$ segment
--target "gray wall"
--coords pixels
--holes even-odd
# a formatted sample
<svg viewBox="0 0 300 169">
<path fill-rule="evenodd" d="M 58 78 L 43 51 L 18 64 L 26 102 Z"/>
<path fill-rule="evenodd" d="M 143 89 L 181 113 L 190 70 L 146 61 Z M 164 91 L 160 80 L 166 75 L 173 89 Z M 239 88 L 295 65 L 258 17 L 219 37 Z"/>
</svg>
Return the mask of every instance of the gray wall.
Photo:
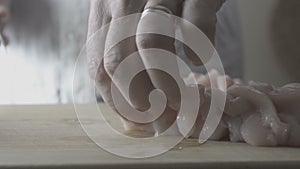
<svg viewBox="0 0 300 169">
<path fill-rule="evenodd" d="M 245 80 L 255 80 L 259 81 L 266 82 L 276 85 L 283 85 L 290 82 L 294 82 L 296 80 L 291 78 L 289 74 L 285 71 L 284 67 L 277 61 L 273 46 L 274 45 L 271 37 L 271 33 L 272 29 L 271 24 L 272 15 L 277 4 L 279 0 L 239 0 L 239 9 L 241 17 L 242 28 L 244 44 L 244 63 Z"/>
<path fill-rule="evenodd" d="M 0 74 L 1 78 L 0 89 L 0 104 L 19 103 L 23 104 L 60 103 L 68 103 L 72 102 L 72 82 L 75 63 L 78 55 L 86 40 L 87 24 L 89 12 L 89 0 L 12 0 L 11 9 L 11 18 L 5 30 L 5 34 L 9 37 L 10 43 L 7 48 L 8 53 L 1 53 L 0 62 Z M 87 64 L 81 63 L 82 76 L 77 83 L 81 83 L 74 90 L 82 96 L 82 102 L 88 102 L 92 97 L 92 93 L 85 86 L 89 78 L 85 73 L 87 73 Z"/>
</svg>

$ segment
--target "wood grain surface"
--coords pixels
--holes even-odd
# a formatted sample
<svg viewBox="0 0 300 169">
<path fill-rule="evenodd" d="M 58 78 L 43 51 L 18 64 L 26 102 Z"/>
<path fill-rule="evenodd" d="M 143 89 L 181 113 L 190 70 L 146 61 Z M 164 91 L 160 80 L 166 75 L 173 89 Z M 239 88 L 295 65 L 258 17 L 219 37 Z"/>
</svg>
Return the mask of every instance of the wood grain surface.
<svg viewBox="0 0 300 169">
<path fill-rule="evenodd" d="M 141 159 L 129 159 L 115 156 L 103 150 L 93 143 L 81 128 L 72 105 L 55 105 L 51 106 L 0 106 L 0 168 L 93 168 L 112 168 L 116 169 L 121 168 L 248 168 L 300 168 L 300 149 L 294 148 L 278 148 L 254 147 L 241 143 L 213 142 L 208 142 L 200 146 L 196 140 L 185 140 L 170 151 L 162 155 L 153 158 Z M 109 113 L 107 121 L 112 122 L 117 129 L 122 127 L 118 118 L 113 113 Z M 87 111 L 89 110 L 89 104 L 80 106 Z M 109 111 L 104 105 L 99 105 Z M 92 116 L 89 122 L 93 123 Z"/>
</svg>

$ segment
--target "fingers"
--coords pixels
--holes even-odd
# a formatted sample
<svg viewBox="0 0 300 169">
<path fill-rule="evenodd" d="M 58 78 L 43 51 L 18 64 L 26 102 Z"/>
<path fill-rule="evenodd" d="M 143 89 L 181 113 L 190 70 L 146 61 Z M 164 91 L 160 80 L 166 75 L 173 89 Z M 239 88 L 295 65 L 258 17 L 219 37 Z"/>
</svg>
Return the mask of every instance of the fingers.
<svg viewBox="0 0 300 169">
<path fill-rule="evenodd" d="M 138 48 L 143 62 L 148 70 L 148 73 L 153 84 L 155 88 L 160 89 L 166 94 L 168 101 L 168 105 L 175 110 L 178 110 L 180 105 L 180 94 L 179 89 L 176 83 L 172 77 L 163 71 L 150 69 L 151 67 L 161 65 L 171 65 L 174 71 L 179 75 L 178 64 L 175 56 L 172 60 L 168 60 L 159 54 L 155 54 L 149 50 L 144 49 L 161 49 L 176 54 L 175 49 L 174 41 L 175 33 L 175 24 L 173 19 L 169 16 L 168 11 L 170 11 L 174 14 L 181 14 L 181 5 L 182 1 L 164 0 L 149 0 L 145 8 L 146 9 L 158 9 L 158 12 L 144 12 L 138 27 L 137 35 L 138 34 L 136 39 Z M 153 32 L 158 32 L 165 35 L 153 34 Z"/>
<path fill-rule="evenodd" d="M 107 104 L 114 108 L 111 93 L 111 80 L 104 68 L 103 63 L 103 59 L 106 41 L 107 34 L 109 27 L 108 23 L 111 21 L 111 16 L 108 10 L 104 10 L 108 7 L 104 0 L 91 0 L 90 13 L 88 27 L 87 53 L 87 57 L 89 72 L 91 79 L 95 81 L 97 88 L 100 92 L 102 97 Z"/>
<path fill-rule="evenodd" d="M 133 74 L 137 67 L 144 67 L 140 57 L 138 54 L 132 56 L 135 58 L 131 60 L 130 64 L 123 64 L 121 67 L 120 65 L 128 56 L 138 51 L 135 45 L 135 37 L 131 37 L 121 42 L 115 46 L 105 55 L 104 60 L 104 66 L 106 71 L 115 84 L 122 94 L 126 99 L 128 103 L 136 109 L 142 111 L 147 111 L 150 107 L 149 99 L 148 99 L 150 92 L 154 89 L 150 79 L 146 71 L 140 72 L 135 78 L 131 79 L 126 79 L 129 78 L 128 74 Z M 123 83 L 125 78 L 125 81 L 130 80 L 130 84 L 129 88 Z M 115 73 L 117 69 L 121 69 L 121 71 L 118 71 L 116 75 Z"/>
<path fill-rule="evenodd" d="M 154 7 L 156 7 L 160 6 L 165 7 L 171 11 L 173 15 L 180 16 L 181 16 L 182 10 L 182 2 L 183 4 L 184 0 L 174 0 L 176 1 L 172 0 L 149 0 L 146 5 L 145 8 L 146 9 Z"/>
<path fill-rule="evenodd" d="M 184 4 L 183 14 L 183 18 L 187 20 L 195 25 L 204 32 L 213 43 L 214 43 L 214 39 L 216 28 L 216 24 L 217 20 L 216 15 L 217 11 L 220 9 L 222 2 L 221 0 L 186 0 Z"/>
<path fill-rule="evenodd" d="M 147 1 L 145 0 L 137 0 L 139 1 L 133 0 L 107 0 L 109 5 L 109 9 L 111 10 L 112 16 L 115 19 L 133 14 L 142 12 L 143 9 Z"/>
<path fill-rule="evenodd" d="M 175 33 L 175 25 L 174 21 L 171 17 L 167 16 L 171 14 L 177 15 L 181 14 L 181 5 L 184 0 L 149 0 L 145 7 L 145 10 L 150 9 L 158 9 L 158 11 L 162 11 L 163 14 L 156 12 L 147 13 L 147 14 L 144 13 L 139 24 L 139 28 L 137 34 L 140 36 L 137 36 L 137 45 L 140 50 L 152 48 L 161 49 L 169 51 L 175 54 L 174 38 L 170 38 L 164 35 L 174 37 Z M 154 31 L 157 30 L 162 34 L 166 35 L 152 34 L 142 34 L 150 31 Z M 169 14 L 167 13 L 172 12 Z"/>
<path fill-rule="evenodd" d="M 183 19 L 185 19 L 199 28 L 208 38 L 212 43 L 213 45 L 215 42 L 216 25 L 217 19 L 216 14 L 217 12 L 221 7 L 224 1 L 225 0 L 185 0 L 182 15 Z M 201 65 L 203 63 L 201 62 L 205 62 L 208 60 L 202 61 L 201 61 L 197 55 L 191 49 L 184 45 L 184 49 L 187 57 L 191 60 L 193 64 L 197 65 Z M 192 33 L 191 29 L 192 29 L 190 24 L 186 23 L 185 22 L 182 26 L 182 30 L 183 36 L 185 39 L 190 38 L 194 35 L 188 35 Z M 207 45 L 205 45 L 199 44 L 199 48 L 203 48 L 202 52 L 203 51 L 207 51 L 205 57 L 208 57 L 212 55 L 211 50 L 207 50 Z"/>
<path fill-rule="evenodd" d="M 87 45 L 87 50 L 89 70 L 90 75 L 92 79 L 96 81 L 97 88 L 100 92 L 105 102 L 117 112 L 118 112 L 115 105 L 112 95 L 112 86 L 116 86 L 112 81 L 112 77 L 115 70 L 118 66 L 119 62 L 125 57 L 137 49 L 132 42 L 132 38 L 121 42 L 107 52 L 104 50 L 110 46 L 109 42 L 112 42 L 114 38 L 114 32 L 120 28 L 116 28 L 117 24 L 110 24 L 114 17 L 115 18 L 121 17 L 120 9 L 116 12 L 109 9 L 114 1 L 94 0 L 91 3 L 91 8 L 90 13 L 88 35 L 89 39 Z M 114 87 L 115 91 L 119 93 L 119 96 L 123 97 L 118 99 L 124 104 L 128 104 L 125 99 L 120 92 L 118 88 Z M 145 80 L 139 75 L 134 82 L 138 81 L 147 82 L 147 80 Z M 138 94 L 146 94 L 142 90 Z M 141 97 L 136 97 L 142 101 Z M 136 105 L 141 105 L 137 103 L 133 103 Z"/>
<path fill-rule="evenodd" d="M 125 98 L 129 104 L 138 110 L 142 111 L 146 111 L 150 108 L 149 97 L 150 92 L 153 90 L 153 86 L 149 77 L 146 71 L 143 71 L 136 76 L 130 83 L 129 89 L 124 83 L 124 79 L 128 80 L 129 75 L 132 71 L 134 74 L 136 69 L 138 66 L 145 68 L 139 55 L 132 55 L 137 53 L 137 48 L 136 44 L 135 37 L 128 37 L 128 35 L 135 35 L 140 16 L 136 15 L 127 17 L 128 15 L 138 13 L 143 10 L 146 1 L 124 0 L 117 0 L 115 1 L 111 1 L 109 5 L 112 10 L 112 22 L 109 29 L 107 37 L 104 60 L 104 66 L 105 70 L 109 76 Z M 130 65 L 121 66 L 120 68 L 120 64 L 131 55 L 136 58 L 132 59 Z M 116 75 L 115 73 L 118 68 L 123 71 L 119 71 Z M 120 24 L 122 26 L 120 29 Z"/>
<path fill-rule="evenodd" d="M 97 70 L 100 64 L 100 61 L 103 59 L 106 41 L 107 35 L 109 29 L 109 25 L 108 24 L 111 20 L 111 15 L 108 10 L 104 10 L 107 6 L 107 2 L 106 4 L 105 1 L 99 0 L 92 0 L 90 6 L 90 12 L 88 24 L 88 28 L 87 49 L 87 55 L 88 59 L 89 71 L 91 78 L 94 79 L 95 73 L 99 70 Z"/>
</svg>

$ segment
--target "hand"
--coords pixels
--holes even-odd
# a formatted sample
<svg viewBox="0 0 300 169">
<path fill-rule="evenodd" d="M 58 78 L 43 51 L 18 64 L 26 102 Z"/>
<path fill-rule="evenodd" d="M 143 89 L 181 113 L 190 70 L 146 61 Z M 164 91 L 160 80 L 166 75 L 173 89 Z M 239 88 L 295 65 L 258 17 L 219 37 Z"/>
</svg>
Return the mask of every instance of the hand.
<svg viewBox="0 0 300 169">
<path fill-rule="evenodd" d="M 130 28 L 118 27 L 118 25 L 112 25 L 104 33 L 97 43 L 89 44 L 88 49 L 89 70 L 92 78 L 96 80 L 97 86 L 102 96 L 106 103 L 116 110 L 112 97 L 111 90 L 111 85 L 116 86 L 122 96 L 123 91 L 122 84 L 117 78 L 112 82 L 112 78 L 118 66 L 126 57 L 135 52 L 139 51 L 139 57 L 132 63 L 131 68 L 137 64 L 142 63 L 147 67 L 147 53 L 140 51 L 144 49 L 155 48 L 161 49 L 175 53 L 174 39 L 159 35 L 140 35 L 136 37 L 128 38 L 115 46 L 111 49 L 106 49 L 107 45 L 115 35 L 123 31 L 137 31 L 146 27 L 141 22 L 134 25 L 130 25 Z M 91 5 L 91 10 L 89 22 L 89 37 L 103 26 L 121 17 L 137 13 L 142 13 L 145 9 L 162 6 L 170 10 L 175 15 L 187 20 L 195 25 L 205 33 L 210 40 L 214 43 L 214 39 L 216 28 L 216 13 L 222 5 L 225 0 L 92 0 Z M 129 101 L 122 97 L 124 104 L 129 104 L 138 110 L 145 111 L 150 108 L 150 104 L 148 100 L 149 95 L 153 89 L 160 89 L 166 94 L 168 101 L 167 107 L 174 110 L 178 110 L 180 105 L 180 96 L 179 89 L 172 77 L 161 71 L 149 70 L 141 73 L 132 80 L 129 92 Z M 174 23 L 171 21 L 162 25 L 157 25 L 157 29 L 166 29 L 175 33 Z M 195 64 L 201 64 L 201 62 L 187 47 L 185 51 L 191 61 Z M 189 28 L 182 28 L 183 36 L 188 32 Z M 174 59 L 174 66 L 177 67 L 177 63 Z M 151 20 L 145 24 L 151 25 Z M 100 63 L 101 58 L 103 58 L 103 62 Z"/>
</svg>

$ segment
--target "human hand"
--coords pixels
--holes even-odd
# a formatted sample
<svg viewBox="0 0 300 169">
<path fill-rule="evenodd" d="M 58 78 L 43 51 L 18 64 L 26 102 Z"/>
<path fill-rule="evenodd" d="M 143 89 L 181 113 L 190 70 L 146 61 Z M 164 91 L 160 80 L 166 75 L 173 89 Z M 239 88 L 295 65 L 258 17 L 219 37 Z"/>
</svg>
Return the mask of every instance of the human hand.
<svg viewBox="0 0 300 169">
<path fill-rule="evenodd" d="M 114 86 L 119 90 L 119 96 L 126 92 L 122 85 L 121 80 L 117 79 L 112 80 L 115 72 L 122 61 L 128 56 L 138 51 L 139 58 L 133 61 L 128 70 L 141 63 L 147 68 L 148 63 L 147 56 L 152 55 L 142 50 L 153 48 L 164 50 L 176 54 L 174 44 L 175 40 L 166 36 L 150 34 L 127 38 L 113 47 L 112 49 L 106 49 L 112 39 L 123 32 L 130 31 L 139 32 L 147 28 L 147 25 L 153 25 L 149 19 L 147 22 L 142 22 L 147 17 L 138 19 L 141 21 L 135 25 L 129 25 L 129 27 L 119 27 L 113 24 L 103 32 L 102 38 L 97 39 L 97 43 L 88 45 L 88 52 L 89 70 L 92 78 L 96 80 L 97 87 L 106 103 L 116 110 L 115 104 L 112 98 L 111 87 Z M 91 12 L 89 22 L 89 38 L 101 28 L 113 21 L 125 16 L 138 13 L 143 13 L 146 9 L 155 8 L 162 8 L 167 10 L 167 14 L 171 13 L 192 23 L 205 33 L 212 43 L 214 43 L 214 39 L 216 27 L 216 14 L 225 0 L 133 0 L 93 0 L 91 4 Z M 129 99 L 125 96 L 118 98 L 123 100 L 124 104 L 128 104 L 141 112 L 150 109 L 149 96 L 154 89 L 159 89 L 164 92 L 168 100 L 167 107 L 178 112 L 180 105 L 180 94 L 178 86 L 172 77 L 162 71 L 156 70 L 148 70 L 140 73 L 131 81 L 129 92 Z M 166 30 L 175 34 L 174 24 L 171 20 L 162 25 L 155 25 L 158 30 Z M 185 51 L 187 56 L 194 64 L 198 65 L 203 64 L 199 59 L 189 48 L 185 47 Z M 188 26 L 183 25 L 182 30 L 184 36 L 190 31 Z M 173 60 L 174 69 L 178 69 L 176 60 Z M 158 65 L 161 59 L 157 59 L 157 61 Z M 127 72 L 123 72 L 125 77 Z"/>
</svg>

